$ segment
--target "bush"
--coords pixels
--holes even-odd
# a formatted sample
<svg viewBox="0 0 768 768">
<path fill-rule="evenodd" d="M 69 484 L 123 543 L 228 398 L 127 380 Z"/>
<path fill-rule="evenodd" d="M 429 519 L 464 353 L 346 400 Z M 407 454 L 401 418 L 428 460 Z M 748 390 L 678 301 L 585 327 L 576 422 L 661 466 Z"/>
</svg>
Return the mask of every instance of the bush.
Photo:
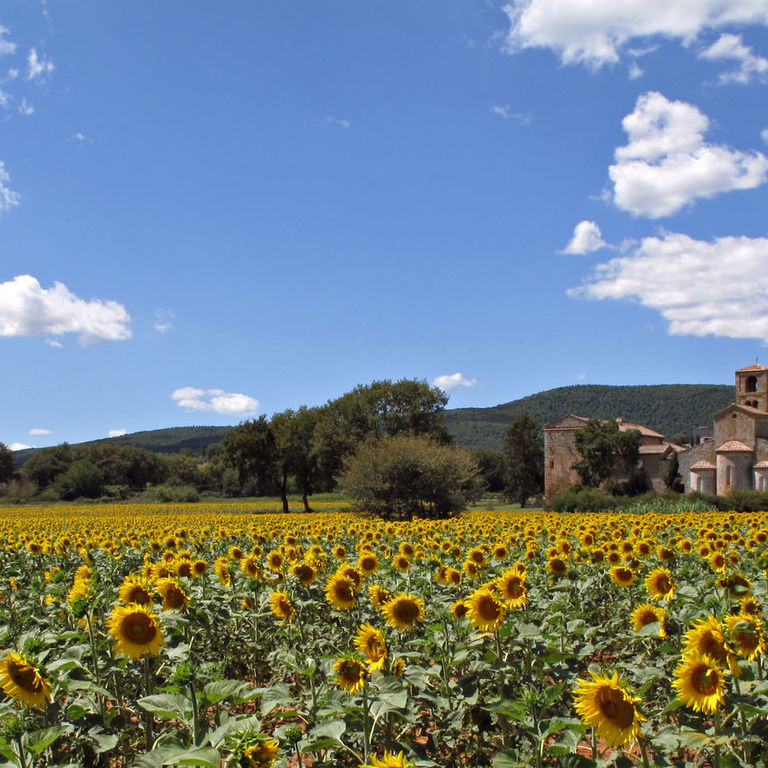
<svg viewBox="0 0 768 768">
<path fill-rule="evenodd" d="M 346 461 L 344 473 L 338 479 L 341 490 L 356 500 L 359 510 L 387 519 L 411 519 L 415 517 L 440 518 L 451 516 L 465 509 L 470 502 L 479 496 L 483 486 L 479 468 L 469 452 L 444 444 L 425 436 L 398 435 L 373 442 L 365 443 Z"/>
<path fill-rule="evenodd" d="M 191 486 L 182 486 L 158 485 L 156 486 L 151 486 L 144 492 L 142 501 L 149 503 L 197 503 L 200 499 L 200 495 L 197 489 Z"/>
<path fill-rule="evenodd" d="M 104 484 L 104 479 L 102 471 L 89 459 L 82 459 L 74 462 L 59 478 L 57 482 L 61 498 L 65 500 L 72 500 L 82 497 L 91 499 L 101 497 Z"/>
<path fill-rule="evenodd" d="M 768 492 L 746 489 L 732 489 L 725 497 L 721 497 L 725 509 L 743 512 L 755 512 L 768 510 Z"/>
</svg>

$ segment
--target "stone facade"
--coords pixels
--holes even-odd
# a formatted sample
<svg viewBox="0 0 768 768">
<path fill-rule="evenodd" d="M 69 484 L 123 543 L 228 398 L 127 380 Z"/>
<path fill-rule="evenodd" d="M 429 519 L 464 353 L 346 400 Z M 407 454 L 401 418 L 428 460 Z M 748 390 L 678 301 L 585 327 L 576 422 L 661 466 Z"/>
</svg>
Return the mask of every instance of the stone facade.
<svg viewBox="0 0 768 768">
<path fill-rule="evenodd" d="M 581 456 L 576 447 L 575 436 L 578 431 L 585 428 L 589 420 L 585 417 L 568 414 L 544 426 L 545 482 L 545 494 L 547 498 L 560 491 L 580 482 L 579 474 L 571 467 Z M 665 480 L 669 458 L 681 448 L 666 441 L 661 434 L 644 426 L 617 419 L 621 431 L 636 430 L 640 432 L 640 443 L 638 469 L 646 474 L 654 490 L 660 492 L 666 489 Z M 618 480 L 628 479 L 617 475 Z"/>
<path fill-rule="evenodd" d="M 697 491 L 724 494 L 736 488 L 768 490 L 768 367 L 758 364 L 735 371 L 735 386 L 736 402 L 713 415 L 714 427 L 712 437 L 703 439 L 700 443 L 679 454 L 680 470 L 686 492 Z"/>
</svg>

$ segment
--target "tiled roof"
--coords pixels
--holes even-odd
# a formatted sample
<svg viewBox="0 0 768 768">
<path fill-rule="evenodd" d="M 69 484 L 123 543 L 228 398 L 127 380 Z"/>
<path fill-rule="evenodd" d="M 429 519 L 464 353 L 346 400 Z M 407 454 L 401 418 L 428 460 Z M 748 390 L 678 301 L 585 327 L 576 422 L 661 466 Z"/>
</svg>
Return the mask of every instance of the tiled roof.
<svg viewBox="0 0 768 768">
<path fill-rule="evenodd" d="M 639 454 L 643 455 L 650 454 L 662 454 L 666 452 L 671 449 L 670 444 L 664 442 L 664 444 L 640 446 L 639 449 Z"/>
<path fill-rule="evenodd" d="M 618 420 L 620 431 L 638 430 L 642 435 L 663 438 L 663 435 L 645 426 L 624 421 L 623 420 L 619 421 Z"/>
<path fill-rule="evenodd" d="M 729 440 L 716 449 L 716 452 L 753 452 L 753 448 L 738 440 Z"/>
<path fill-rule="evenodd" d="M 716 466 L 708 461 L 702 460 L 692 465 L 689 469 L 692 470 L 715 470 Z"/>
<path fill-rule="evenodd" d="M 755 469 L 768 469 L 768 461 L 764 460 L 763 460 L 753 465 L 754 470 Z"/>
<path fill-rule="evenodd" d="M 758 363 L 739 369 L 737 369 L 736 373 L 743 372 L 752 372 L 763 371 L 768 370 L 768 367 L 764 365 Z"/>
</svg>

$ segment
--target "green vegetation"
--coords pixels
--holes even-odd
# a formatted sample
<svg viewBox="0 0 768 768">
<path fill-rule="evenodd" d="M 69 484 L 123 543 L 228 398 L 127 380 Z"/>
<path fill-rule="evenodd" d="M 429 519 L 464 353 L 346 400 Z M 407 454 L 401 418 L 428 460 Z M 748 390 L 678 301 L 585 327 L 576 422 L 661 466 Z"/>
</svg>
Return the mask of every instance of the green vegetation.
<svg viewBox="0 0 768 768">
<path fill-rule="evenodd" d="M 712 425 L 712 414 L 732 403 L 734 398 L 733 386 L 721 385 L 668 385 L 634 386 L 580 385 L 553 389 L 490 408 L 470 408 L 446 410 L 443 419 L 447 430 L 459 444 L 469 447 L 480 447 L 501 450 L 508 426 L 523 413 L 529 413 L 541 427 L 567 413 L 598 419 L 614 419 L 621 416 L 628 421 L 649 427 L 676 441 L 688 440 L 693 428 Z"/>
<path fill-rule="evenodd" d="M 509 499 L 518 501 L 523 508 L 529 497 L 542 492 L 544 485 L 544 454 L 543 443 L 538 425 L 532 417 L 525 412 L 509 426 L 504 443 L 503 460 L 505 487 L 505 494 Z"/>
</svg>

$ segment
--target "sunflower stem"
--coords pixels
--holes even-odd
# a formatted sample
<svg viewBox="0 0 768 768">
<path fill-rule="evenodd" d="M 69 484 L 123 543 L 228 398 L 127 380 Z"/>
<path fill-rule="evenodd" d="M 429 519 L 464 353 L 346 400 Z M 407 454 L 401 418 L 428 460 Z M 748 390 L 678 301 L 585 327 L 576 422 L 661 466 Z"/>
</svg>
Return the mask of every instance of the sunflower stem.
<svg viewBox="0 0 768 768">
<path fill-rule="evenodd" d="M 368 763 L 370 751 L 370 742 L 369 721 L 370 717 L 368 695 L 368 687 L 366 682 L 364 682 L 362 691 L 363 697 L 363 754 L 364 762 Z"/>
<path fill-rule="evenodd" d="M 145 746 L 146 752 L 150 752 L 153 744 L 153 714 L 149 711 L 145 709 L 144 723 L 145 721 Z M 144 655 L 144 680 L 145 696 L 150 696 L 152 691 L 152 662 L 150 654 Z"/>
<path fill-rule="evenodd" d="M 85 614 L 88 630 L 91 649 L 92 662 L 94 677 L 96 684 L 101 686 L 101 681 L 100 670 L 96 646 L 95 635 L 91 615 L 90 607 Z M 105 718 L 105 703 L 104 698 L 100 693 L 97 696 L 101 718 Z"/>
<path fill-rule="evenodd" d="M 643 764 L 643 768 L 649 768 L 650 765 L 648 756 L 647 743 L 644 738 L 639 738 L 638 741 L 640 747 Z"/>
<path fill-rule="evenodd" d="M 27 765 L 25 757 L 25 752 L 22 738 L 23 738 L 21 734 L 16 737 L 16 741 L 18 748 L 18 753 L 20 768 L 27 768 Z"/>
<path fill-rule="evenodd" d="M 720 710 L 716 709 L 713 716 L 714 722 L 714 732 L 715 738 L 719 737 L 721 729 Z M 720 768 L 720 745 L 716 742 L 714 746 L 713 768 Z"/>
</svg>

